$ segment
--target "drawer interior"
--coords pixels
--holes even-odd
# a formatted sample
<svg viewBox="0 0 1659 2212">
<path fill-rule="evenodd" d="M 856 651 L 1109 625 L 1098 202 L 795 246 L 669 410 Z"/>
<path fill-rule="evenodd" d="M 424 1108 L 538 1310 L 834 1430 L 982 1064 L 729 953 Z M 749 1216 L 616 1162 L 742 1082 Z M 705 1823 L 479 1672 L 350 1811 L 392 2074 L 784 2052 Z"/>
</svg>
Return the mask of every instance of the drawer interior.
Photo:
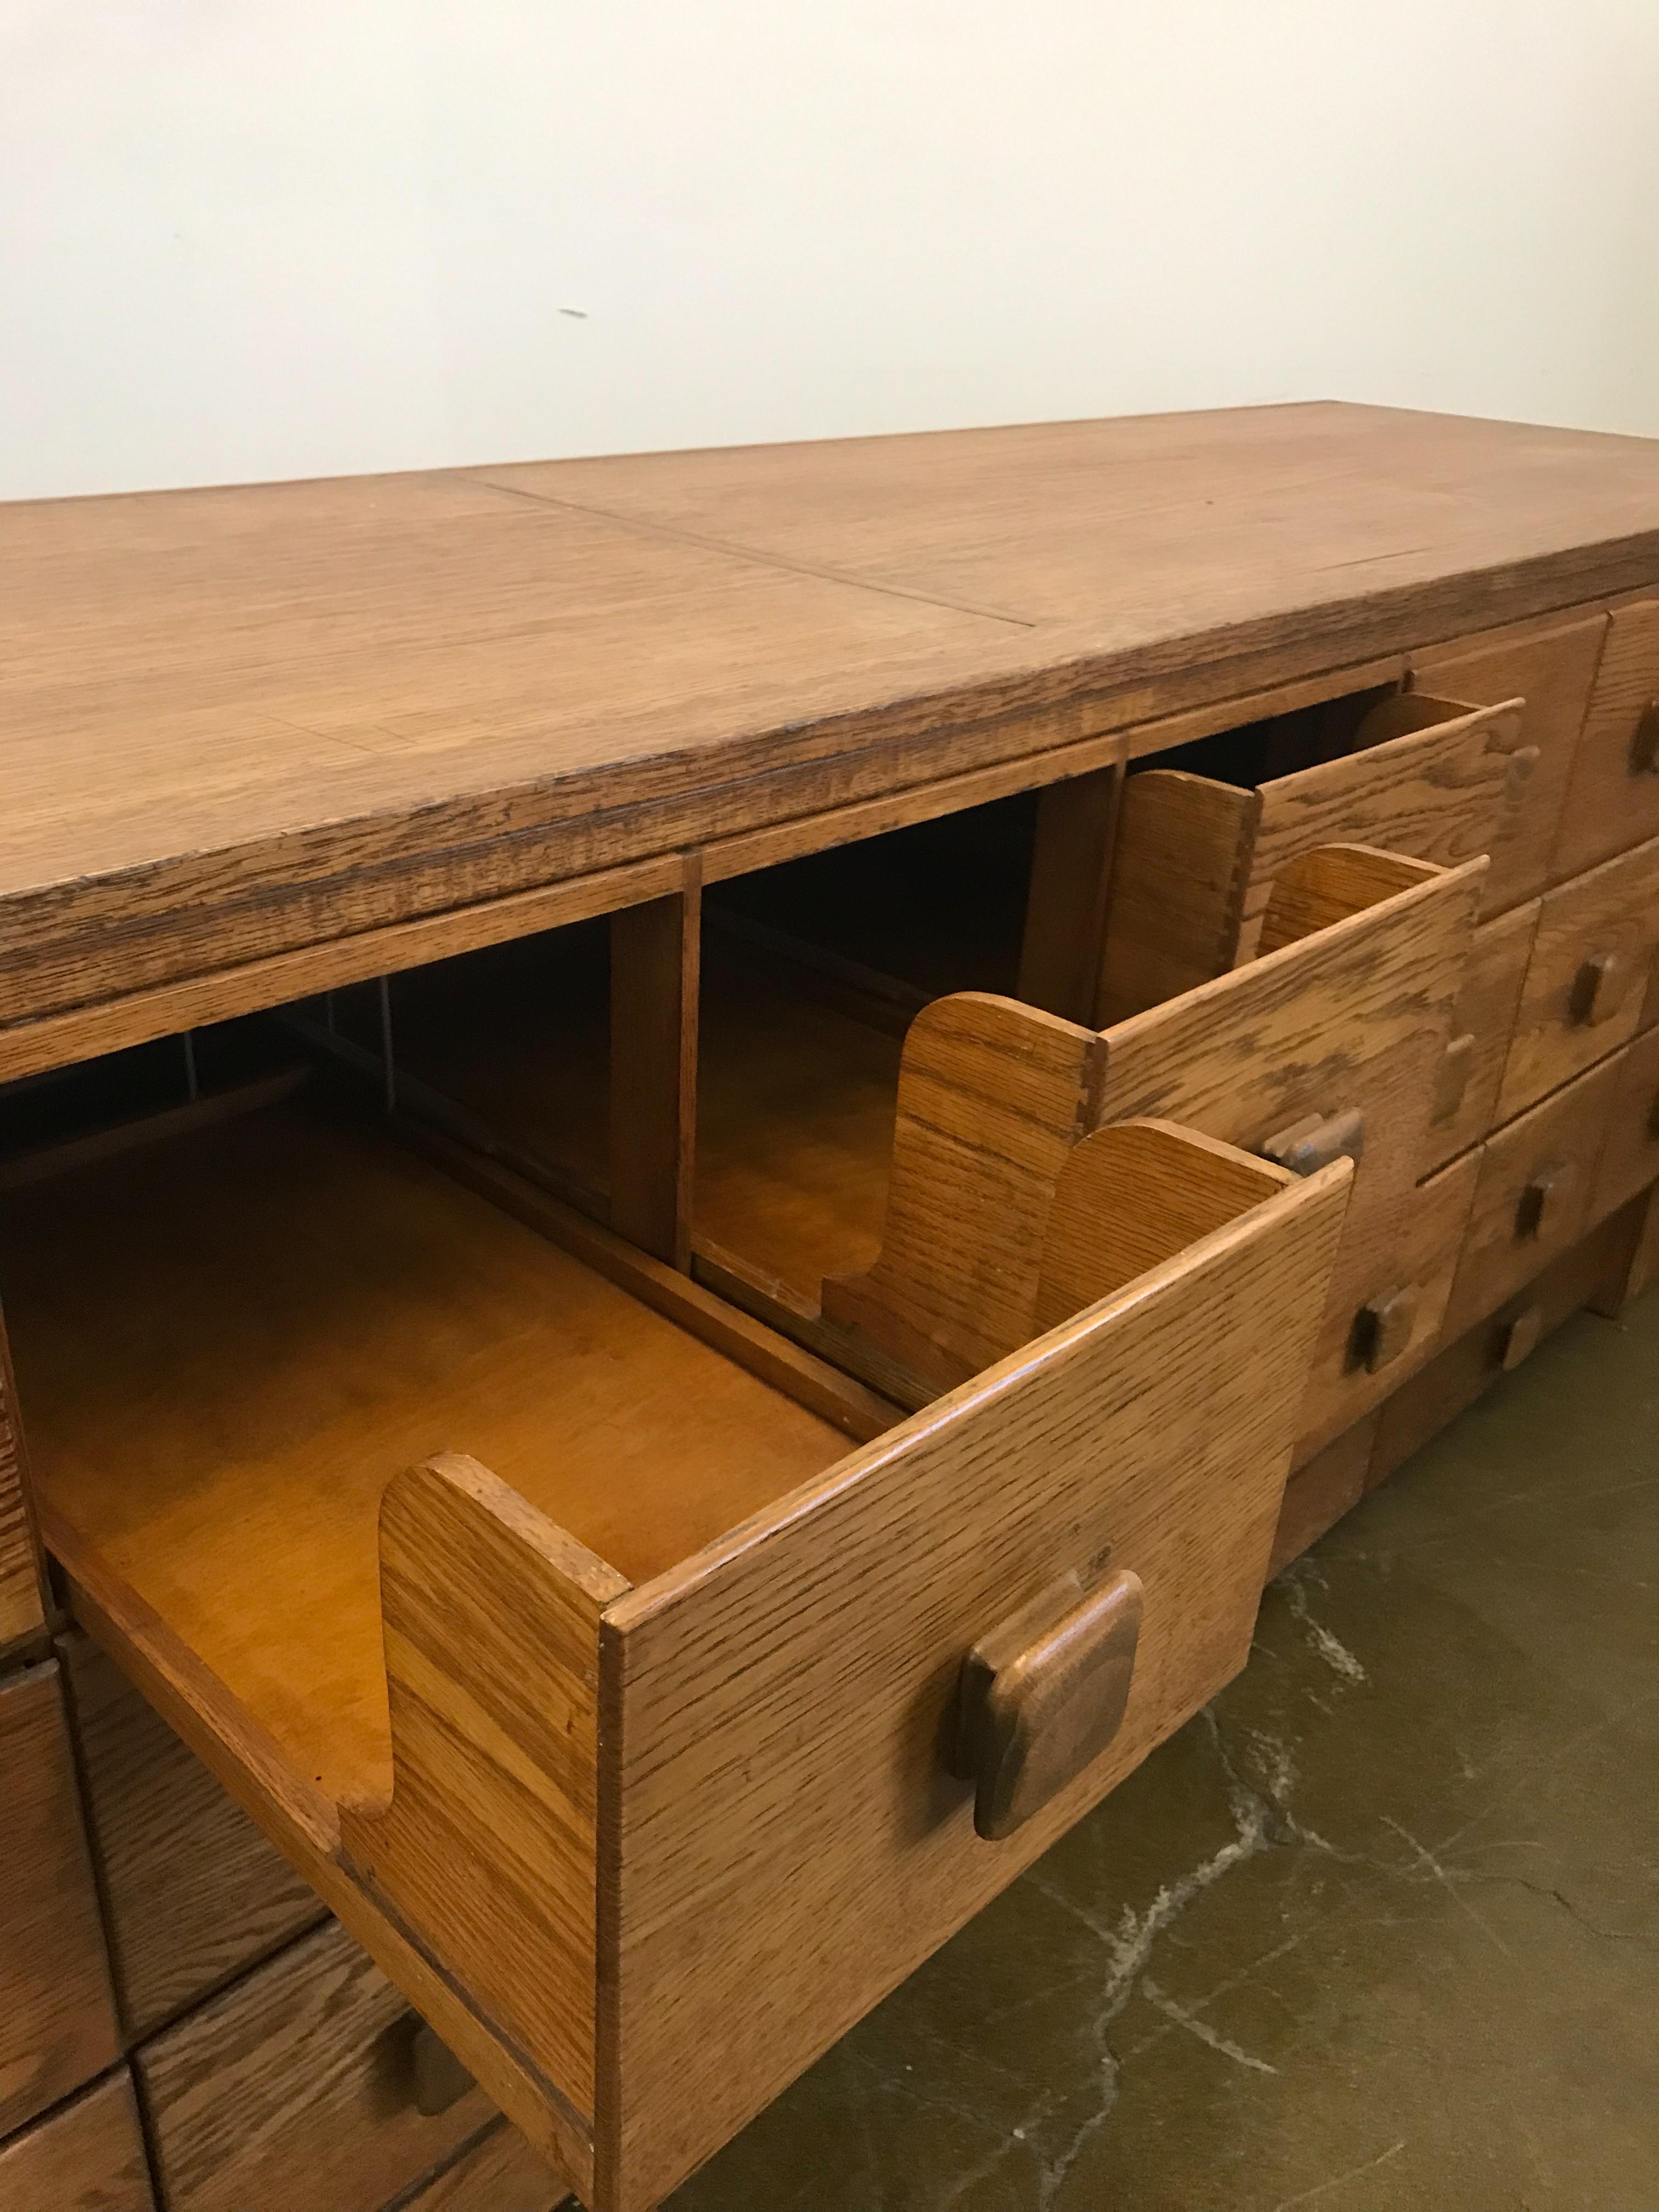
<svg viewBox="0 0 1659 2212">
<path fill-rule="evenodd" d="M 0 1197 L 0 1276 L 35 1477 L 53 1548 L 74 1572 L 89 1553 L 202 1661 L 295 1767 L 336 1802 L 383 1796 L 392 1782 L 376 1552 L 380 1497 L 391 1476 L 443 1450 L 466 1450 L 632 1581 L 646 1581 L 840 1455 L 845 1435 L 386 1137 L 296 1099 L 171 1138 Z"/>
</svg>

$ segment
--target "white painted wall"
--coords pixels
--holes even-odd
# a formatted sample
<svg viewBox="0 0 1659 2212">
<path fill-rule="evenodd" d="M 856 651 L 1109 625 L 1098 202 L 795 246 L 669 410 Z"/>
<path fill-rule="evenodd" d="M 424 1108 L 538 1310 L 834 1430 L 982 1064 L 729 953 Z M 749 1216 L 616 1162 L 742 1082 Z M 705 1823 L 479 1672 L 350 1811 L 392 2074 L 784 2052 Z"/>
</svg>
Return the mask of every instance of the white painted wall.
<svg viewBox="0 0 1659 2212">
<path fill-rule="evenodd" d="M 1334 395 L 1659 434 L 1659 0 L 0 0 L 0 495 L 21 495 Z"/>
</svg>

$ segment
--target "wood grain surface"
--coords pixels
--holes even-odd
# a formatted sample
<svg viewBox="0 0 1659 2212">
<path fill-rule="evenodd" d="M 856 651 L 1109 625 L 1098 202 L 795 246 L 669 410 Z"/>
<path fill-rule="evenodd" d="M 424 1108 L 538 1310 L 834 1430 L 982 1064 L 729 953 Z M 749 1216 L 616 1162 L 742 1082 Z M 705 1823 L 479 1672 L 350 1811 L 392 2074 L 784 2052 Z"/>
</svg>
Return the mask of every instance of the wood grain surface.
<svg viewBox="0 0 1659 2212">
<path fill-rule="evenodd" d="M 9 1019 L 20 1020 L 829 810 L 1334 665 L 1650 584 L 1659 569 L 1659 449 L 1640 441 L 1323 404 L 696 454 L 19 504 L 0 509 L 12 777 L 0 907 Z M 82 773 L 59 773 L 70 742 Z"/>
<path fill-rule="evenodd" d="M 42 1633 L 44 1626 L 40 1558 L 23 1480 L 23 1443 L 15 1410 L 15 1388 L 3 1322 L 0 1319 L 0 1656 Z"/>
<path fill-rule="evenodd" d="M 520 2134 L 505 2123 L 497 2125 L 398 2208 L 398 2212 L 555 2212 L 568 2203 L 563 2188 Z"/>
<path fill-rule="evenodd" d="M 1413 681 L 1432 691 L 1492 706 L 1518 697 L 1525 702 L 1519 732 L 1520 744 L 1536 750 L 1537 759 L 1492 847 L 1483 914 L 1492 918 L 1542 892 L 1551 878 L 1550 861 L 1607 627 L 1607 616 L 1598 611 L 1571 619 L 1516 625 L 1413 655 Z"/>
<path fill-rule="evenodd" d="M 82 1632 L 71 1632 L 58 1640 L 86 1793 L 88 1823 L 104 1899 L 118 1999 L 126 2039 L 139 2041 L 319 1920 L 319 1900 L 215 1778 L 106 1656 Z"/>
<path fill-rule="evenodd" d="M 643 2212 L 1020 1870 L 1244 1662 L 1314 1338 L 1352 1170 L 1344 1161 L 1289 1188 L 938 1403 L 682 1568 L 608 1607 L 603 1626 L 601 1729 L 616 1764 L 601 1780 L 601 2080 L 599 2193 L 613 2212 Z M 974 1833 L 972 1785 L 951 1778 L 943 1754 L 961 1657 L 979 1636 L 1068 1572 L 1098 1573 L 1138 1574 L 1146 1608 L 1127 1715 L 1110 1750 L 1007 1842 L 988 1845 Z"/>
<path fill-rule="evenodd" d="M 101 1923 L 64 1711 L 58 1667 L 49 1662 L 15 1674 L 0 1684 L 0 1805 L 5 1808 L 6 1878 L 0 1905 L 0 2134 L 19 2127 L 114 2062 L 120 2051 Z"/>
<path fill-rule="evenodd" d="M 1454 1098 L 1437 1097 L 1426 1138 L 1421 1171 L 1426 1175 L 1479 1140 L 1494 1125 L 1504 1073 L 1540 912 L 1540 902 L 1534 899 L 1482 924 L 1475 930 L 1450 1026 L 1453 1042 L 1468 1039 L 1467 1057 L 1458 1067 Z"/>
<path fill-rule="evenodd" d="M 1561 882 L 1659 832 L 1659 766 L 1639 767 L 1632 759 L 1632 746 L 1641 719 L 1659 698 L 1659 598 L 1615 610 L 1564 803 L 1550 865 L 1551 880 Z"/>
<path fill-rule="evenodd" d="M 1618 1085 L 1608 1109 L 1605 1140 L 1595 1170 L 1587 1218 L 1594 1224 L 1659 1179 L 1659 1028 L 1635 1038 L 1623 1055 Z"/>
<path fill-rule="evenodd" d="M 284 2212 L 333 2212 L 384 2204 L 489 2122 L 489 2100 L 476 2088 L 438 2117 L 422 2115 L 415 2106 L 411 2045 L 418 2024 L 402 1997 L 338 1924 L 327 1923 L 143 2047 L 134 2059 L 149 2120 L 167 2212 L 246 2212 L 280 2205 Z"/>
<path fill-rule="evenodd" d="M 154 2212 L 155 2203 L 131 2077 L 125 2066 L 0 2148 L 0 2212 Z"/>
</svg>

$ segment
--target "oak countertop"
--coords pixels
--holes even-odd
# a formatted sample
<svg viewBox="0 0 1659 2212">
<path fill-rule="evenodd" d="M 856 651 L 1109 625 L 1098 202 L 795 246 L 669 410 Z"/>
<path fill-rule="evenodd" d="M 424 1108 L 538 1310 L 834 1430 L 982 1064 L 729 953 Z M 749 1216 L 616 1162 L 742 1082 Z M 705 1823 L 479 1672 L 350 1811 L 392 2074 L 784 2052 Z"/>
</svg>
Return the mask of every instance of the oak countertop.
<svg viewBox="0 0 1659 2212">
<path fill-rule="evenodd" d="M 1308 405 L 0 506 L 0 687 L 7 828 L 0 846 L 1 1024 L 806 816 L 1249 690 L 1659 580 L 1659 443 L 1324 403 Z"/>
</svg>

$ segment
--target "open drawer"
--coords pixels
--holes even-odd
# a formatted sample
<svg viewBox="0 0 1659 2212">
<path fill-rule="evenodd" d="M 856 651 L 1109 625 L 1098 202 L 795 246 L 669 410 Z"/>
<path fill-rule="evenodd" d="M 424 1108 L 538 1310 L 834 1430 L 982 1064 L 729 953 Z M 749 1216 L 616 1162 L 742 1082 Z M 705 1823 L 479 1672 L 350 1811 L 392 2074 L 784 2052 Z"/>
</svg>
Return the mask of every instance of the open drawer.
<svg viewBox="0 0 1659 2212">
<path fill-rule="evenodd" d="M 1418 692 L 1362 695 L 1322 708 L 1327 745 L 1334 728 L 1345 751 L 1286 773 L 1274 772 L 1288 745 L 1276 721 L 1186 747 L 1181 763 L 1131 774 L 1124 791 L 1107 915 L 1098 1019 L 1115 1023 L 1203 983 L 1255 954 L 1274 882 L 1289 862 L 1318 846 L 1360 843 L 1450 866 L 1493 850 L 1538 757 L 1520 741 L 1522 700 L 1479 708 Z M 1332 716 L 1347 707 L 1349 726 L 1333 725 Z"/>
<path fill-rule="evenodd" d="M 1146 1115 L 1161 1115 L 1306 1171 L 1341 1153 L 1356 1160 L 1354 1190 L 1299 1430 L 1299 1459 L 1353 1424 L 1426 1355 L 1439 1330 L 1471 1181 L 1465 1172 L 1434 1181 L 1432 1203 L 1417 1187 L 1432 1120 L 1448 1110 L 1443 1066 L 1486 862 L 1477 859 L 1455 871 L 1362 848 L 1325 847 L 1281 870 L 1264 918 L 1257 959 L 1099 1034 L 992 996 L 955 995 L 920 1014 L 905 1040 L 882 1249 L 869 1269 L 823 1284 L 823 1321 L 934 1389 L 945 1389 L 1030 1335 L 1050 1192 L 1080 1133 Z"/>
<path fill-rule="evenodd" d="M 246 1805 L 457 2055 L 599 2212 L 644 2212 L 1225 1682 L 1243 1662 L 1352 1176 L 1346 1160 L 1306 1179 L 1167 1123 L 1139 1121 L 1077 1144 L 1050 1189 L 1035 1299 L 1039 1339 L 908 1420 L 493 1164 L 471 1170 L 513 1212 L 441 1170 L 453 1147 L 312 1096 L 315 1085 L 139 1142 L 140 1130 L 13 1173 L 0 1198 L 0 1273 L 44 1531 L 81 1619 Z"/>
</svg>

